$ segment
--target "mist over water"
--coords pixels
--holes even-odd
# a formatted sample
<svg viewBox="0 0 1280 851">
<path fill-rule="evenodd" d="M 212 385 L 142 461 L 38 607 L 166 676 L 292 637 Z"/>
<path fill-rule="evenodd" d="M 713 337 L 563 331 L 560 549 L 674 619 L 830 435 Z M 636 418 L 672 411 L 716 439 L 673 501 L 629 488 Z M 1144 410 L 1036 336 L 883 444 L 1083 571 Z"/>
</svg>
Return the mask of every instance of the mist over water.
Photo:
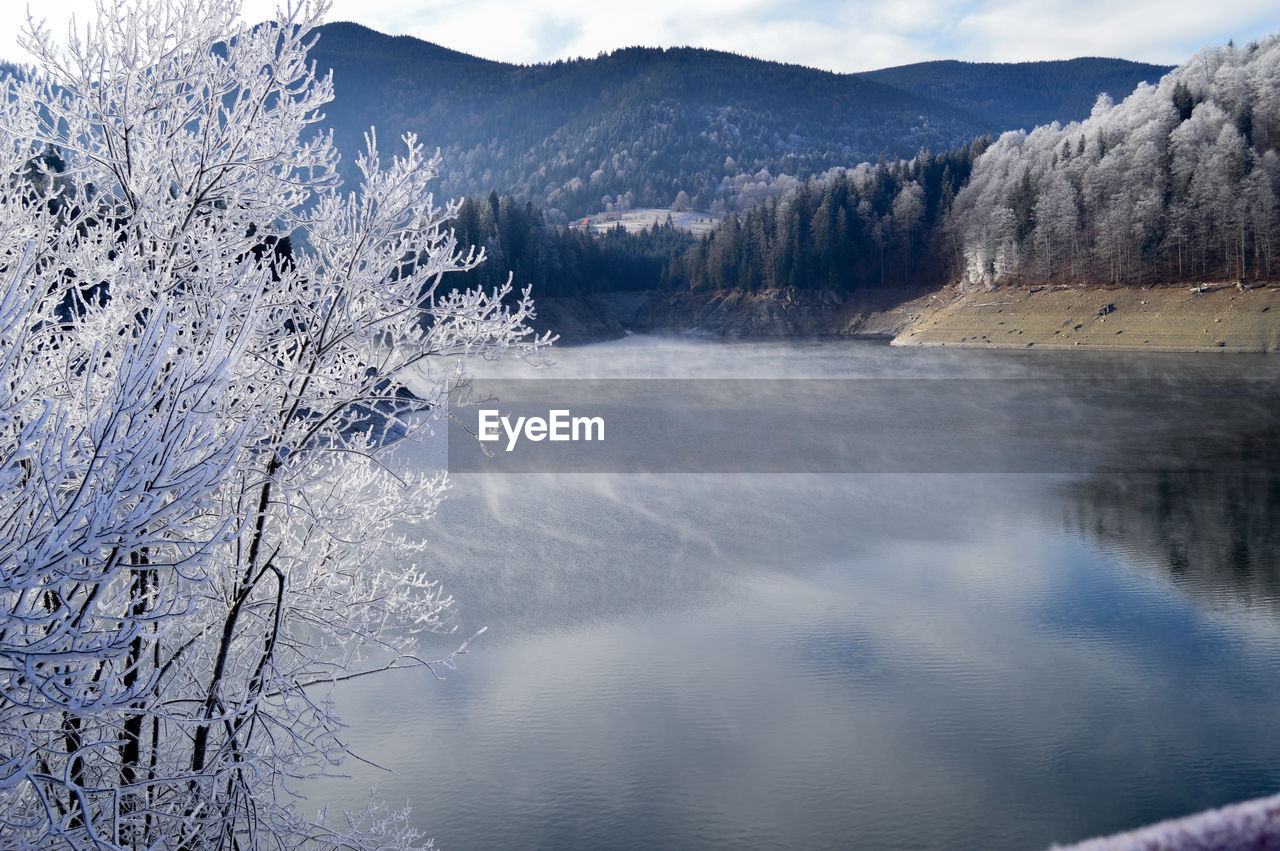
<svg viewBox="0 0 1280 851">
<path fill-rule="evenodd" d="M 1280 676 L 1280 498 L 1275 435 L 1239 379 L 1277 378 L 1275 362 L 1264 357 L 904 350 L 854 340 L 763 344 L 634 339 L 556 352 L 557 365 L 538 374 L 514 364 L 483 365 L 487 377 L 607 378 L 1053 378 L 1135 377 L 1182 388 L 1204 382 L 1223 388 L 1210 429 L 1197 411 L 1189 429 L 1154 428 L 1144 446 L 1102 446 L 1077 473 L 719 474 L 462 474 L 428 528 L 430 569 L 458 599 L 458 638 L 489 627 L 444 683 L 412 671 L 362 679 L 335 692 L 356 751 L 398 775 L 350 763 L 351 781 L 320 785 L 311 803 L 358 806 L 372 782 L 389 803 L 411 802 L 414 822 L 445 848 L 571 847 L 1034 848 L 1104 833 L 1280 790 Z M 1149 397 L 1132 394 L 1108 401 L 1119 421 L 1143 417 Z M 1113 465 L 1142 449 L 1146 463 Z M 438 640 L 430 649 L 445 654 L 457 638 Z M 994 410 L 992 418 L 1017 418 L 1020 410 Z M 956 442 L 940 427 L 937 446 Z"/>
</svg>

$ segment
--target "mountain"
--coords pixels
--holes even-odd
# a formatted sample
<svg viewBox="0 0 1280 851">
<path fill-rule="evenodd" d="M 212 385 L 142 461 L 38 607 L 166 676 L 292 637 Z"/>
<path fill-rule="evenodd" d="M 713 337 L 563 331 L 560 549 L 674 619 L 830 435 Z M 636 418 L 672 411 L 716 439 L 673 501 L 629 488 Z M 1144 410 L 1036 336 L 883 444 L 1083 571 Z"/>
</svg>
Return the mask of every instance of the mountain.
<svg viewBox="0 0 1280 851">
<path fill-rule="evenodd" d="M 450 196 L 483 194 L 493 189 L 545 207 L 551 221 L 598 211 L 607 205 L 669 206 L 684 192 L 694 207 L 719 210 L 741 195 L 764 192 L 780 174 L 799 178 L 877 158 L 909 157 L 922 149 L 947 150 L 978 136 L 1023 125 L 1028 115 L 1079 118 L 1079 103 L 1085 115 L 1102 86 L 1124 95 L 1141 79 L 1155 80 L 1166 69 L 1115 60 L 1083 60 L 1100 64 L 1087 74 L 1071 63 L 1035 63 L 1035 85 L 1014 85 L 1020 66 L 967 65 L 962 83 L 949 87 L 937 62 L 865 74 L 839 74 L 703 49 L 626 48 L 599 57 L 524 66 L 481 59 L 407 36 L 392 37 L 350 22 L 324 25 L 311 55 L 320 70 L 334 70 L 335 96 L 326 118 L 349 165 L 370 124 L 383 130 L 380 147 L 389 152 L 398 133 L 410 130 L 446 155 L 440 194 Z"/>
<path fill-rule="evenodd" d="M 997 286 L 1052 290 L 1083 285 L 1192 285 L 1177 288 L 1184 301 L 1142 309 L 1156 297 L 1100 302 L 1085 311 L 1084 322 L 1109 320 L 1108 333 L 1137 333 L 1139 344 L 1273 349 L 1275 323 L 1258 315 L 1272 309 L 1265 301 L 1244 307 L 1244 292 L 1276 282 L 1280 262 L 1280 40 L 1280 34 L 1246 45 L 1205 48 L 1152 85 L 1140 85 L 1119 103 L 1100 98 L 1084 120 L 1014 131 L 954 151 L 836 172 L 737 216 L 730 216 L 667 271 L 666 279 L 678 286 L 713 290 L 828 289 L 844 293 L 950 281 L 979 292 Z M 1213 282 L 1227 282 L 1241 298 L 1240 319 L 1229 335 L 1222 315 L 1204 323 L 1199 340 L 1169 335 L 1155 318 L 1172 310 L 1188 316 Z M 1040 298 L 1047 316 L 1060 311 L 1046 328 L 1059 339 L 1039 341 L 1060 346 L 1086 326 L 1060 314 L 1076 307 Z M 961 342 L 979 340 L 980 323 L 963 320 Z M 1010 334 L 1016 320 L 1007 307 L 998 322 Z M 960 73 L 957 91 L 978 89 Z M 1126 329 L 1109 314 L 1123 307 Z"/>
<path fill-rule="evenodd" d="M 1059 61 L 1008 63 L 975 63 L 950 60 L 918 63 L 863 73 L 865 78 L 942 101 L 965 110 L 986 123 L 993 133 L 1013 129 L 1030 129 L 1057 121 L 1063 124 L 1088 117 L 1098 94 L 1105 91 L 1116 100 L 1124 99 L 1142 81 L 1153 83 L 1174 68 L 1124 60 L 1090 57 Z"/>
</svg>

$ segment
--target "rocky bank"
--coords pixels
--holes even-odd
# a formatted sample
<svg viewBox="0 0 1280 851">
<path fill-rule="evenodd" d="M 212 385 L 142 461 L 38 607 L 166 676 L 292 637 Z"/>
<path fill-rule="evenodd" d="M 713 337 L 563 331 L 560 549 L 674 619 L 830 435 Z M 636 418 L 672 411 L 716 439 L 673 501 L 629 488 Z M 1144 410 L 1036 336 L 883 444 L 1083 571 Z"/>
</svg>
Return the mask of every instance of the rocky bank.
<svg viewBox="0 0 1280 851">
<path fill-rule="evenodd" d="M 892 339 L 921 315 L 922 305 L 928 305 L 928 296 L 904 301 L 901 296 L 890 298 L 845 298 L 831 291 L 806 291 L 786 289 L 754 293 L 733 291 L 680 293 L 647 292 L 609 294 L 592 298 L 549 298 L 537 300 L 538 318 L 535 324 L 540 330 L 552 330 L 560 335 L 559 343 L 571 345 L 619 338 L 629 331 L 636 333 L 765 339 L 835 335 Z"/>
</svg>

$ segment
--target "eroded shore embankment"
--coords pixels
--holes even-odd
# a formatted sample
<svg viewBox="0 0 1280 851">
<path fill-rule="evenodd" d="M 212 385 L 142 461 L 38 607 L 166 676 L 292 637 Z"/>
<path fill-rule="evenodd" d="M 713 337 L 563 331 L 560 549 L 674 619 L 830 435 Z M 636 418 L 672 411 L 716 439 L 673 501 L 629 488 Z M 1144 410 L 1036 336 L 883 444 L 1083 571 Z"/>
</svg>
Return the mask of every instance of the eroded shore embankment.
<svg viewBox="0 0 1280 851">
<path fill-rule="evenodd" d="M 905 300 L 901 294 L 882 294 L 846 299 L 831 291 L 786 289 L 752 293 L 733 290 L 668 293 L 652 291 L 619 293 L 587 298 L 545 298 L 536 300 L 538 316 L 534 324 L 540 331 L 550 330 L 560 335 L 559 344 L 573 345 L 620 338 L 629 332 L 674 335 L 678 334 L 753 339 L 778 339 L 830 335 L 893 338 L 911 322 L 921 317 L 918 303 L 928 305 L 928 296 Z"/>
<path fill-rule="evenodd" d="M 1215 284 L 1194 289 L 1185 285 L 1152 287 L 1102 288 L 1074 287 L 999 290 L 964 294 L 948 291 L 936 294 L 915 320 L 905 325 L 892 341 L 896 345 L 1067 349 L 1081 347 L 1121 350 L 1263 352 L 1280 349 L 1280 288 L 1273 286 L 1238 287 L 1234 284 Z"/>
<path fill-rule="evenodd" d="M 1280 350 L 1280 287 L 1270 285 L 1245 288 L 1230 284 L 1211 284 L 1194 289 L 1185 285 L 1122 288 L 1076 287 L 1009 288 L 977 293 L 946 289 L 903 297 L 887 295 L 846 298 L 828 291 L 779 290 L 763 292 L 626 293 L 592 299 L 546 299 L 539 302 L 539 326 L 559 332 L 563 345 L 620 338 L 626 331 L 768 339 L 828 335 L 890 339 L 894 345 L 1069 349 L 1082 348 L 1160 351 L 1266 352 Z"/>
</svg>

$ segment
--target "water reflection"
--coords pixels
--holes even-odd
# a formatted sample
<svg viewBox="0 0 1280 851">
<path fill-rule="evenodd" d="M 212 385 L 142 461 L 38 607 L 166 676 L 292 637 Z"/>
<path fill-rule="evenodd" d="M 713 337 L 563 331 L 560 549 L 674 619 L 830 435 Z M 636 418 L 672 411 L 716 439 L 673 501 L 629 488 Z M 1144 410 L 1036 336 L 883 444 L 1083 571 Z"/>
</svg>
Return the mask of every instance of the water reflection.
<svg viewBox="0 0 1280 851">
<path fill-rule="evenodd" d="M 354 725 L 347 738 L 360 753 L 399 772 L 391 777 L 350 764 L 356 782 L 322 787 L 315 799 L 357 804 L 373 780 L 388 801 L 413 803 L 415 822 L 445 847 L 1034 848 L 1113 831 L 1280 789 L 1280 744 L 1272 729 L 1280 711 L 1280 629 L 1275 618 L 1275 435 L 1260 428 L 1246 400 L 1186 429 L 1171 421 L 1132 443 L 1090 448 L 1089 475 L 463 475 L 428 530 L 430 568 L 460 601 L 459 629 L 491 628 L 445 684 L 402 672 L 338 691 L 339 705 Z M 787 348 L 628 343 L 565 353 L 566 367 L 618 375 L 642 368 L 683 375 L 692 346 L 703 346 L 692 370 L 718 376 L 750 363 L 757 373 L 843 377 L 1076 375 L 1083 366 L 1119 370 L 1121 361 L 954 352 L 907 355 L 882 347 L 826 343 Z M 1229 377 L 1244 361 L 1126 357 L 1127 368 L 1180 378 Z M 1122 397 L 1105 406 L 1121 419 L 1145 416 Z"/>
<path fill-rule="evenodd" d="M 1199 603 L 1206 606 L 1236 605 L 1273 617 L 1280 616 L 1280 428 L 1274 425 L 1259 428 L 1249 422 L 1242 431 L 1219 433 L 1196 453 L 1174 459 L 1166 468 L 1150 471 L 1110 471 L 1095 474 L 1071 486 L 1067 528 L 1109 547 L 1118 548 L 1136 562 L 1156 569 Z"/>
<path fill-rule="evenodd" d="M 1008 490 L 998 493 L 940 488 L 928 478 L 893 475 L 824 476 L 818 475 L 592 475 L 459 475 L 432 528 L 430 552 L 435 571 L 458 600 L 461 629 L 490 626 L 489 642 L 521 641 L 538 632 L 717 604 L 741 592 L 742 582 L 763 575 L 788 575 L 856 557 L 903 538 L 924 542 L 953 540 L 972 522 L 971 516 L 1018 492 L 1030 492 L 1025 477 L 1007 477 Z"/>
</svg>

